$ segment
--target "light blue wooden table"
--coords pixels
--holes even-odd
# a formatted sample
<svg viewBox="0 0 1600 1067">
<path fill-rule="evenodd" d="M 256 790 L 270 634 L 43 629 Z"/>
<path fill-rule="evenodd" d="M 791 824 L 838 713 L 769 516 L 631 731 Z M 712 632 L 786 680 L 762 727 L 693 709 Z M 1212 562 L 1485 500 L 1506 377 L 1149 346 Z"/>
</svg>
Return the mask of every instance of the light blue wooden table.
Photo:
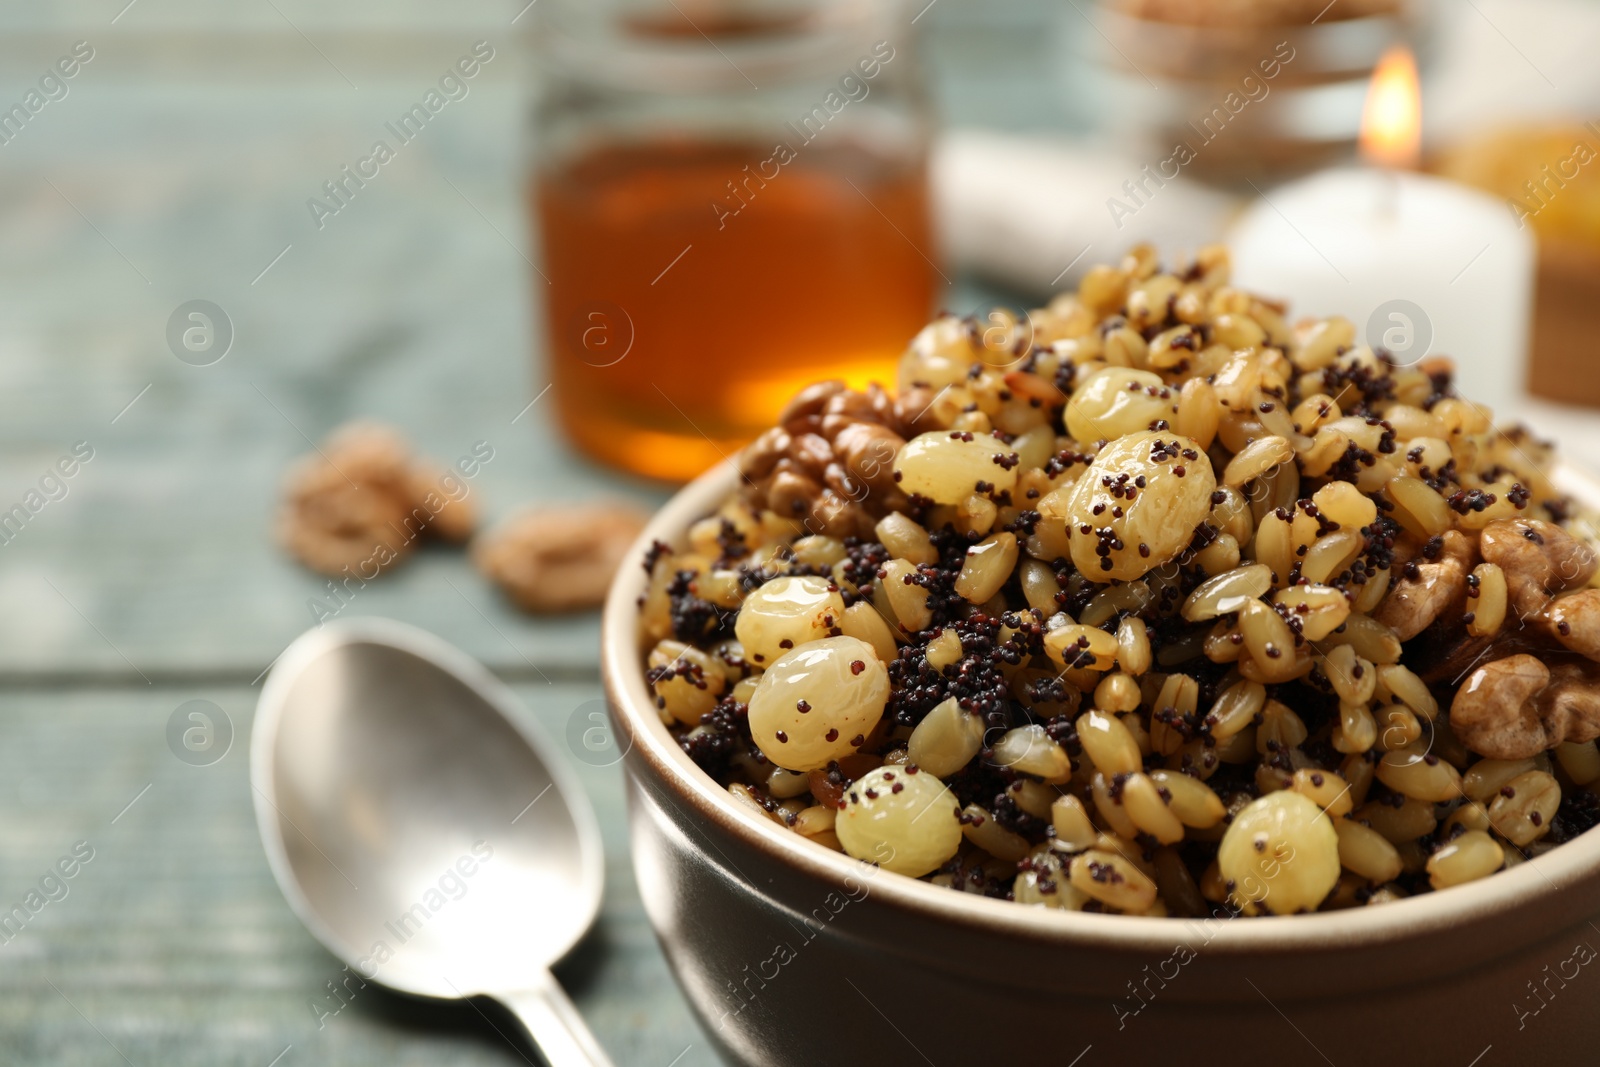
<svg viewBox="0 0 1600 1067">
<path fill-rule="evenodd" d="M 601 471 L 570 453 L 553 431 L 546 403 L 519 414 L 543 387 L 518 191 L 527 71 L 518 53 L 515 3 L 325 5 L 269 0 L 222 12 L 196 0 L 87 0 L 0 10 L 0 101 L 17 100 L 81 40 L 94 56 L 0 151 L 0 512 L 20 502 L 75 445 L 93 455 L 0 545 L 0 911 L 52 896 L 16 934 L 0 933 L 0 1064 L 111 1067 L 510 1064 L 532 1055 L 493 1009 L 418 1005 L 368 987 L 335 1013 L 326 985 L 341 969 L 299 926 L 273 884 L 257 839 L 246 775 L 247 740 L 262 673 L 287 642 L 310 625 L 321 582 L 279 554 L 268 532 L 283 466 L 344 419 L 363 415 L 402 425 L 425 452 L 449 460 L 486 439 L 496 454 L 473 488 L 490 519 L 527 502 L 619 493 L 658 502 L 663 491 Z M 560 737 L 570 714 L 598 694 L 594 618 L 541 622 L 509 611 L 456 553 L 429 551 L 359 594 L 347 612 L 390 615 L 439 632 L 515 684 L 532 714 Z M 608 860 L 605 914 L 561 975 L 621 1067 L 695 1067 L 715 1060 L 669 976 L 640 908 L 627 859 L 618 768 L 577 767 L 602 819 Z M 940 2 L 920 20 L 946 118 L 1016 128 L 1057 125 L 1064 115 L 1051 90 L 1047 4 Z M 478 39 L 498 50 L 474 86 L 336 217 L 317 230 L 304 202 Z M 173 309 L 195 298 L 221 305 L 236 331 L 228 356 L 205 368 L 179 362 L 164 336 Z M 212 766 L 188 766 L 170 752 L 165 731 L 175 707 L 194 698 L 215 702 L 232 722 L 234 746 Z M 76 846 L 93 857 L 60 885 L 46 875 Z M 949 296 L 953 307 L 977 303 L 982 293 L 969 285 Z"/>
</svg>

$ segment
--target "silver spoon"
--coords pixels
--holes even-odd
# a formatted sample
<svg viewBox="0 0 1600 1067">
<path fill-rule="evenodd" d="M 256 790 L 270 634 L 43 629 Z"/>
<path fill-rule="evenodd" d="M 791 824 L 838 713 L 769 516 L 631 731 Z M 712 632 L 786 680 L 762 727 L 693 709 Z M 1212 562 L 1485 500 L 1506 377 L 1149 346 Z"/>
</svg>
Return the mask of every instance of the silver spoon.
<svg viewBox="0 0 1600 1067">
<path fill-rule="evenodd" d="M 271 869 L 290 906 L 321 943 L 361 976 L 407 994 L 442 998 L 491 995 L 517 1014 L 552 1067 L 609 1066 L 610 1061 L 549 971 L 589 930 L 601 903 L 603 872 L 599 832 L 588 798 L 536 728 L 517 714 L 517 698 L 481 665 L 437 637 L 391 620 L 363 617 L 315 629 L 295 640 L 274 665 L 259 702 L 251 746 L 251 777 L 258 823 Z"/>
</svg>

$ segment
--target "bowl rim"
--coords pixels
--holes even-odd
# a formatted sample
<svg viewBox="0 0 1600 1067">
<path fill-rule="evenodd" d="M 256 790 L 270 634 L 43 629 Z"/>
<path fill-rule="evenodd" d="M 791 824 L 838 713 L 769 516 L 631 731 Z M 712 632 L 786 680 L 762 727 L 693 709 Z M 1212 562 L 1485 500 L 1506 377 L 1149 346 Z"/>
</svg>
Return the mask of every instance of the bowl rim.
<svg viewBox="0 0 1600 1067">
<path fill-rule="evenodd" d="M 873 878 L 872 896 L 884 905 L 925 918 L 1038 941 L 1165 954 L 1196 924 L 1207 924 L 1207 953 L 1286 956 L 1311 951 L 1335 951 L 1363 944 L 1404 941 L 1446 932 L 1517 909 L 1561 902 L 1585 883 L 1600 879 L 1600 832 L 1590 832 L 1510 870 L 1445 891 L 1422 894 L 1376 907 L 1284 916 L 1263 916 L 1240 922 L 1099 914 L 1035 907 L 955 891 L 878 868 L 810 841 L 731 801 L 725 789 L 687 757 L 660 719 L 643 674 L 643 650 L 637 635 L 637 602 L 648 582 L 643 562 L 654 541 L 680 546 L 690 523 L 714 511 L 735 490 L 740 474 L 731 458 L 682 488 L 654 517 L 628 551 L 607 596 L 601 628 L 601 668 L 612 712 L 631 743 L 627 773 L 636 774 L 635 756 L 698 815 L 770 860 L 831 885 L 845 887 L 847 878 Z M 1600 481 L 1568 467 L 1557 478 L 1565 490 L 1600 504 Z"/>
</svg>

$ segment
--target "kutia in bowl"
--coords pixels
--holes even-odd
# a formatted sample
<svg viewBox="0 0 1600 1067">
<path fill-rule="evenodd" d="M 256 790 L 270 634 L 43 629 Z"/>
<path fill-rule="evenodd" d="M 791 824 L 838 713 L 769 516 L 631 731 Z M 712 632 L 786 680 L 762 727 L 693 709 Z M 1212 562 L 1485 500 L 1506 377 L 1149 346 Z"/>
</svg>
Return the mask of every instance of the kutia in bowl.
<svg viewBox="0 0 1600 1067">
<path fill-rule="evenodd" d="M 731 949 L 760 917 L 817 915 L 806 900 L 833 887 L 820 956 L 848 956 L 877 982 L 856 991 L 893 1022 L 879 997 L 915 961 L 923 992 L 941 988 L 1014 1017 L 1022 1001 L 1117 1032 L 1158 998 L 1138 962 L 1208 973 L 1163 996 L 1143 1032 L 1176 1040 L 1198 1004 L 1219 1000 L 1233 1019 L 1276 1018 L 1276 1000 L 1315 998 L 1334 1048 L 1367 1049 L 1331 1021 L 1349 997 L 1384 997 L 1367 1038 L 1425 1052 L 1442 1046 L 1402 1032 L 1408 1011 L 1437 1010 L 1495 985 L 1494 959 L 1522 955 L 1595 913 L 1600 850 L 1585 833 L 1600 816 L 1600 603 L 1591 520 L 1561 488 L 1552 448 L 1454 392 L 1445 359 L 1404 367 L 1357 343 L 1349 321 L 1288 322 L 1282 305 L 1230 288 L 1220 248 L 1169 274 L 1142 247 L 1027 317 L 939 318 L 910 343 L 893 393 L 822 383 L 798 395 L 773 430 L 673 503 L 640 543 L 643 567 L 613 588 L 606 633 L 607 679 L 629 750 L 635 847 L 646 903 L 695 1006 L 714 1021 Z M 807 1062 L 751 1051 L 763 1034 L 792 1033 L 793 1011 L 751 992 L 718 1042 L 746 1062 Z M 986 1048 L 954 1020 L 922 1019 L 944 1048 Z"/>
<path fill-rule="evenodd" d="M 688 752 L 736 796 L 804 836 L 896 871 L 967 891 L 1062 908 L 1177 915 L 1286 913 L 1378 903 L 1482 877 L 1589 828 L 1600 809 L 1590 784 L 1600 777 L 1600 602 L 1594 550 L 1549 479 L 1550 450 L 1520 430 L 1495 430 L 1486 409 L 1453 394 L 1446 363 L 1402 368 L 1354 342 L 1351 324 L 1335 318 L 1288 327 L 1279 307 L 1227 287 L 1224 254 L 1209 250 L 1183 274 L 1163 274 L 1145 253 L 1091 272 L 1079 292 L 1022 321 L 939 320 L 917 337 L 900 365 L 899 399 L 826 382 L 803 393 L 741 460 L 745 482 L 736 498 L 690 529 L 687 551 L 660 553 L 642 611 L 657 704 Z"/>
</svg>

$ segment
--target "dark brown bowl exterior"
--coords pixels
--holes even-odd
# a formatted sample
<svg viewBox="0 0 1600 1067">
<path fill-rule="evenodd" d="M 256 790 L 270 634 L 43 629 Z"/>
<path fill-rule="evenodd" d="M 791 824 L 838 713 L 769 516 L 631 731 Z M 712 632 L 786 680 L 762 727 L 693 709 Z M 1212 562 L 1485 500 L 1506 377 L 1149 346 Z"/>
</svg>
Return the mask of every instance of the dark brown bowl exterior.
<svg viewBox="0 0 1600 1067">
<path fill-rule="evenodd" d="M 683 490 L 651 524 L 610 594 L 603 629 L 603 672 L 625 761 L 633 858 L 645 908 L 686 995 L 724 1056 L 733 1063 L 789 1067 L 881 1063 L 1173 1064 L 1434 1064 L 1485 1067 L 1504 1064 L 1594 1064 L 1600 1044 L 1600 939 L 1600 834 L 1594 833 L 1482 882 L 1381 906 L 1324 914 L 1226 921 L 1141 918 L 1062 912 L 973 897 L 879 870 L 812 843 L 738 806 L 682 753 L 658 718 L 642 674 L 635 605 L 646 577 L 637 563 L 653 539 L 678 543 L 688 523 L 713 510 L 736 484 L 732 468 L 719 468 Z"/>
</svg>

